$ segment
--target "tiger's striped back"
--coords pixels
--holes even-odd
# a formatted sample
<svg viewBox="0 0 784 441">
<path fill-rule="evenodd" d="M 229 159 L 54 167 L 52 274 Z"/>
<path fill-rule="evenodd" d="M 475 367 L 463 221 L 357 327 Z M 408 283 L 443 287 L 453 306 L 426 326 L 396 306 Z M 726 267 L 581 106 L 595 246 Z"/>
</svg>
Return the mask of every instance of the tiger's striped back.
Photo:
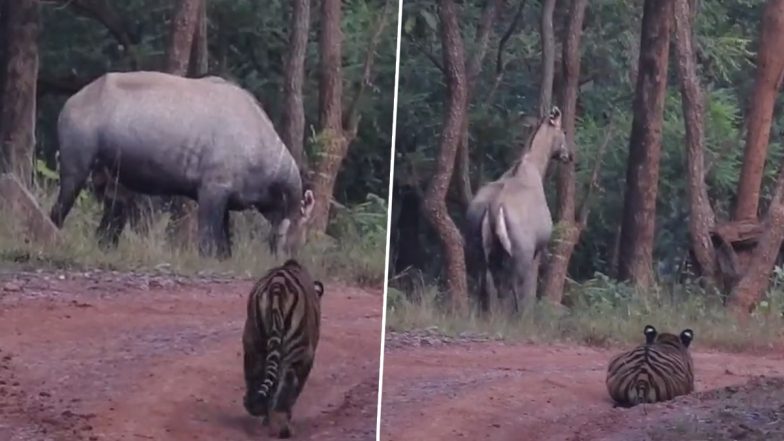
<svg viewBox="0 0 784 441">
<path fill-rule="evenodd" d="M 686 329 L 678 336 L 668 333 L 657 333 L 653 326 L 648 325 L 645 329 L 646 343 L 626 352 L 614 356 L 609 363 L 606 380 L 607 389 L 612 399 L 618 404 L 624 406 L 632 406 L 644 403 L 652 403 L 670 400 L 678 396 L 690 393 L 694 390 L 693 360 L 687 348 L 693 339 L 693 331 Z"/>
<path fill-rule="evenodd" d="M 320 331 L 320 298 L 323 293 L 323 285 L 318 281 L 314 281 L 306 268 L 293 258 L 280 266 L 270 269 L 253 287 L 248 297 L 246 322 L 243 336 L 244 368 L 246 383 L 245 408 L 253 416 L 265 415 L 265 421 L 269 421 L 274 436 L 286 438 L 292 433 L 288 425 L 291 416 L 291 410 L 305 383 L 313 364 Z"/>
</svg>

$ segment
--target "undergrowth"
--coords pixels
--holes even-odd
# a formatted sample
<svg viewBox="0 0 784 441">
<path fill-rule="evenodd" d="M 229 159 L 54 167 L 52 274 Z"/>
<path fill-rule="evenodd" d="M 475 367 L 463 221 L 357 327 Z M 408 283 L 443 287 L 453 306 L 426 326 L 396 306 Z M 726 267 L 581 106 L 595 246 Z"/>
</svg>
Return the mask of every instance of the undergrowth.
<svg viewBox="0 0 784 441">
<path fill-rule="evenodd" d="M 647 324 L 652 324 L 661 332 L 677 332 L 690 327 L 695 333 L 694 347 L 735 351 L 746 350 L 761 350 L 784 347 L 784 270 L 776 269 L 766 300 L 762 302 L 749 320 L 741 323 L 727 311 L 718 295 L 709 293 L 694 284 L 680 284 L 656 287 L 643 292 L 623 283 L 618 283 L 601 274 L 583 283 L 570 283 L 565 297 L 570 307 L 557 307 L 542 301 L 518 315 L 498 311 L 483 315 L 473 310 L 466 315 L 458 315 L 445 308 L 445 294 L 419 277 L 409 277 L 404 283 L 390 282 L 387 301 L 387 329 L 394 331 L 425 329 L 452 336 L 468 333 L 474 333 L 503 340 L 537 342 L 561 341 L 603 347 L 636 344 L 643 342 L 642 328 Z M 406 285 L 404 290 L 394 288 Z"/>
<path fill-rule="evenodd" d="M 166 228 L 169 218 L 169 214 L 156 214 L 146 232 L 139 232 L 128 226 L 124 230 L 116 249 L 104 249 L 99 246 L 95 232 L 101 216 L 101 207 L 93 196 L 84 190 L 66 219 L 59 244 L 37 244 L 27 241 L 13 223 L 12 216 L 0 216 L 0 267 L 31 268 L 55 268 L 80 270 L 92 268 L 123 271 L 159 270 L 185 275 L 199 274 L 203 275 L 218 274 L 242 277 L 257 277 L 276 263 L 267 248 L 266 239 L 269 225 L 260 214 L 252 210 L 232 213 L 232 257 L 225 260 L 200 257 L 196 243 L 178 247 L 172 246 L 167 237 Z M 386 200 L 370 194 L 366 202 L 350 207 L 338 206 L 333 211 L 334 215 L 329 230 L 330 236 L 312 237 L 298 257 L 317 277 L 329 280 L 338 280 L 358 285 L 380 287 L 383 283 L 385 254 Z M 54 202 L 56 188 L 35 190 L 40 205 L 46 214 Z"/>
</svg>

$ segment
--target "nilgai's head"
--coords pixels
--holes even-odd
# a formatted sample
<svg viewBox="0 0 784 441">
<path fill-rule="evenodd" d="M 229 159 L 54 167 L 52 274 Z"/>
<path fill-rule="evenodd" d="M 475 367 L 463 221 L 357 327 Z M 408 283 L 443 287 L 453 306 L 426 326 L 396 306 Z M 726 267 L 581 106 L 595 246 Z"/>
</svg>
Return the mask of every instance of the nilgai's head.
<svg viewBox="0 0 784 441">
<path fill-rule="evenodd" d="M 299 210 L 292 210 L 289 217 L 283 219 L 278 226 L 276 234 L 274 236 L 276 239 L 272 245 L 274 255 L 296 255 L 304 245 L 306 241 L 308 226 L 315 203 L 315 199 L 312 191 L 308 189 L 305 192 L 299 204 Z"/>
<path fill-rule="evenodd" d="M 545 130 L 545 138 L 550 144 L 551 158 L 556 159 L 562 162 L 567 163 L 573 161 L 574 155 L 566 140 L 566 136 L 561 124 L 561 119 L 562 115 L 560 109 L 554 106 L 551 110 L 546 120 L 542 125 L 541 130 Z"/>
</svg>

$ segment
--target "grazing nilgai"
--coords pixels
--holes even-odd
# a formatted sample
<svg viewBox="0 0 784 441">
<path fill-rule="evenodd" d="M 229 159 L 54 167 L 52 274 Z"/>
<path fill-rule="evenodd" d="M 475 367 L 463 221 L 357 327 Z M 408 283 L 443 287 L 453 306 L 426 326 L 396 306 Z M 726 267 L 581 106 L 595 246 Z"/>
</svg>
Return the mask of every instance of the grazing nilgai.
<svg viewBox="0 0 784 441">
<path fill-rule="evenodd" d="M 573 156 L 561 127 L 561 111 L 554 106 L 548 117 L 541 119 L 519 160 L 497 180 L 486 184 L 478 191 L 467 209 L 466 250 L 473 271 L 477 272 L 480 280 L 479 297 L 482 309 L 489 310 L 494 299 L 511 287 L 512 297 L 515 312 L 519 311 L 520 295 L 525 302 L 535 295 L 538 261 L 540 254 L 547 246 L 553 227 L 551 216 L 544 192 L 543 181 L 550 158 L 555 158 L 563 162 L 571 161 Z M 497 288 L 495 281 L 504 282 Z"/>
<path fill-rule="evenodd" d="M 305 242 L 305 228 L 313 207 L 314 199 L 310 189 L 304 193 L 300 173 L 295 161 L 275 131 L 271 121 L 251 94 L 234 84 L 215 76 L 190 79 L 162 73 L 138 71 L 126 73 L 109 73 L 92 82 L 66 101 L 58 120 L 60 183 L 59 195 L 49 215 L 56 226 L 60 227 L 91 172 L 98 174 L 108 172 L 116 183 L 133 192 L 150 195 L 181 195 L 198 201 L 199 249 L 203 255 L 230 256 L 229 210 L 257 209 L 271 222 L 270 248 L 273 253 L 295 253 Z M 125 224 L 125 204 L 118 198 L 104 203 L 104 220 L 99 227 L 98 235 L 115 244 Z"/>
</svg>

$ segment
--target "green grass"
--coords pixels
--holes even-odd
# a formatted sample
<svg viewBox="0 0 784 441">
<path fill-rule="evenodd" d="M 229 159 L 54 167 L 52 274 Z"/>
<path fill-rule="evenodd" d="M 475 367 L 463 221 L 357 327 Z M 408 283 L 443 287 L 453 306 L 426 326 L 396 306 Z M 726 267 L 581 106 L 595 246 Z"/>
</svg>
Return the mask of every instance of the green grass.
<svg viewBox="0 0 784 441">
<path fill-rule="evenodd" d="M 396 332 L 429 328 L 450 336 L 468 332 L 509 341 L 542 342 L 556 341 L 602 347 L 640 343 L 643 339 L 642 330 L 646 324 L 652 324 L 660 331 L 680 332 L 684 328 L 692 328 L 696 335 L 694 347 L 734 351 L 749 350 L 767 350 L 784 347 L 784 290 L 775 280 L 764 307 L 745 323 L 740 323 L 728 313 L 716 296 L 703 292 L 697 286 L 679 285 L 667 288 L 658 287 L 647 292 L 637 292 L 630 286 L 614 282 L 603 276 L 580 284 L 570 284 L 567 295 L 572 307 L 555 307 L 545 302 L 539 302 L 532 308 L 517 316 L 496 312 L 484 317 L 474 311 L 464 316 L 450 313 L 443 307 L 445 295 L 436 288 L 422 281 L 407 284 L 407 292 L 390 287 L 387 302 L 387 328 Z"/>
<path fill-rule="evenodd" d="M 47 268 L 80 269 L 95 268 L 128 271 L 164 270 L 183 275 L 204 274 L 220 274 L 241 277 L 257 277 L 276 263 L 268 251 L 266 240 L 268 224 L 260 214 L 252 211 L 232 213 L 233 235 L 232 258 L 223 261 L 199 256 L 195 243 L 177 247 L 170 245 L 166 232 L 168 215 L 160 214 L 153 219 L 149 231 L 141 234 L 126 226 L 117 249 L 102 249 L 97 243 L 95 231 L 101 216 L 100 206 L 96 200 L 85 192 L 68 216 L 61 234 L 63 240 L 58 244 L 36 244 L 25 241 L 8 215 L 0 217 L 0 266 L 26 268 Z M 386 201 L 369 198 L 370 202 L 352 207 L 337 207 L 331 229 L 338 233 L 333 237 L 312 237 L 299 257 L 311 270 L 315 277 L 358 285 L 378 287 L 383 285 L 385 250 Z M 47 214 L 55 197 L 55 189 L 35 191 L 41 206 Z M 383 223 L 379 215 L 368 219 L 367 212 L 383 211 Z"/>
</svg>

